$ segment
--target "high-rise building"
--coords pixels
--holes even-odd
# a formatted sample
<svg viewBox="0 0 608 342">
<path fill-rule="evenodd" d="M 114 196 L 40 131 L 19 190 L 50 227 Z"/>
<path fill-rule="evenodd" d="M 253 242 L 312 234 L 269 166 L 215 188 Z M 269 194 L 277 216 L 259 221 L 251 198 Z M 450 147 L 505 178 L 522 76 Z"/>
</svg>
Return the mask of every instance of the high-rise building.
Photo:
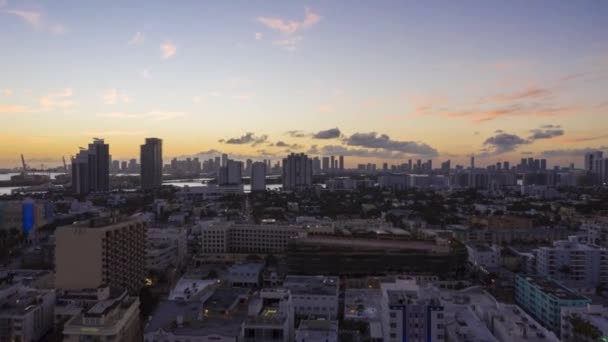
<svg viewBox="0 0 608 342">
<path fill-rule="evenodd" d="M 163 166 L 162 155 L 162 140 L 157 138 L 146 138 L 145 142 L 146 143 L 140 146 L 141 174 L 141 185 L 142 189 L 147 190 L 158 188 L 162 185 L 162 170 Z"/>
<path fill-rule="evenodd" d="M 596 159 L 597 160 L 602 159 L 603 157 L 603 152 L 599 151 L 594 151 L 596 152 L 591 152 L 585 153 L 585 158 L 584 163 L 585 161 L 584 169 L 589 172 L 595 172 Z"/>
<path fill-rule="evenodd" d="M 475 156 L 473 155 L 471 155 L 470 162 L 470 167 L 471 169 L 475 169 Z"/>
<path fill-rule="evenodd" d="M 410 158 L 408 161 L 408 167 L 407 171 L 410 172 L 412 171 L 412 161 Z"/>
<path fill-rule="evenodd" d="M 330 167 L 331 169 L 335 169 L 335 156 L 331 155 L 333 156 L 330 156 Z"/>
<path fill-rule="evenodd" d="M 313 174 L 319 174 L 321 170 L 321 161 L 319 157 L 314 157 L 313 160 Z"/>
<path fill-rule="evenodd" d="M 306 154 L 302 153 L 299 154 L 291 153 L 288 157 L 283 159 L 283 170 L 282 174 L 283 182 L 283 189 L 289 191 L 305 189 L 312 186 L 312 161 Z"/>
<path fill-rule="evenodd" d="M 322 167 L 324 171 L 330 170 L 329 169 L 330 161 L 329 157 L 323 157 L 322 160 Z"/>
<path fill-rule="evenodd" d="M 226 166 L 228 161 L 228 155 L 224 153 L 223 155 L 222 153 L 221 162 L 221 166 Z"/>
<path fill-rule="evenodd" d="M 546 159 L 541 159 L 540 162 L 540 170 L 546 170 L 547 168 L 547 163 Z"/>
<path fill-rule="evenodd" d="M 246 162 L 245 171 L 245 175 L 251 177 L 252 175 L 252 167 L 253 161 L 251 159 L 247 159 Z"/>
<path fill-rule="evenodd" d="M 341 155 L 339 157 L 339 168 L 342 172 L 344 169 L 344 157 L 345 156 Z"/>
<path fill-rule="evenodd" d="M 57 228 L 55 235 L 56 239 L 55 260 L 56 265 L 55 284 L 58 289 L 72 289 L 95 288 L 104 285 L 112 287 L 128 289 L 132 293 L 137 293 L 143 285 L 146 274 L 146 223 L 142 219 L 132 218 L 121 220 L 114 217 L 102 217 Z"/>
<path fill-rule="evenodd" d="M 240 185 L 241 183 L 243 163 L 239 161 L 228 159 L 225 166 L 221 166 L 218 170 L 217 175 L 218 185 Z"/>
<path fill-rule="evenodd" d="M 252 164 L 251 171 L 252 169 L 251 176 L 251 191 L 264 191 L 266 188 L 266 164 L 262 162 L 256 162 Z"/>
<path fill-rule="evenodd" d="M 109 145 L 104 143 L 104 139 L 95 139 L 93 143 L 89 145 L 87 150 L 82 149 L 72 161 L 72 175 L 73 193 L 80 195 L 85 195 L 92 192 L 105 192 L 109 191 L 109 168 L 110 164 Z"/>
<path fill-rule="evenodd" d="M 503 164 L 503 169 L 507 171 L 510 170 L 510 165 L 508 161 L 504 161 Z"/>
</svg>

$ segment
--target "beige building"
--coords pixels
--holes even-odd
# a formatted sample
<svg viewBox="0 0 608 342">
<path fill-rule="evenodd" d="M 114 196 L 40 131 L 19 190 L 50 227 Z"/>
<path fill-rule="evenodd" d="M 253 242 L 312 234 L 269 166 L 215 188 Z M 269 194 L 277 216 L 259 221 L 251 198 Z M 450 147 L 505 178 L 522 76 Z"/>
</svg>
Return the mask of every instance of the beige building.
<svg viewBox="0 0 608 342">
<path fill-rule="evenodd" d="M 72 289 L 95 288 L 103 285 L 115 288 L 126 288 L 132 293 L 137 293 L 143 285 L 146 274 L 146 224 L 142 219 L 132 218 L 121 220 L 114 217 L 105 217 L 77 223 L 69 226 L 59 227 L 56 231 L 56 250 L 55 254 L 56 262 L 56 289 Z"/>
<path fill-rule="evenodd" d="M 137 297 L 128 296 L 125 290 L 121 295 L 110 299 L 100 301 L 88 309 L 70 319 L 65 325 L 63 331 L 64 341 L 68 342 L 73 341 L 138 341 L 142 340 L 139 319 L 139 301 Z"/>
<path fill-rule="evenodd" d="M 302 227 L 298 226 L 270 224 L 236 224 L 232 222 L 218 222 L 201 227 L 201 232 L 202 252 L 207 254 L 220 253 L 283 253 L 286 251 L 289 241 L 295 238 L 306 236 L 306 232 Z"/>
</svg>

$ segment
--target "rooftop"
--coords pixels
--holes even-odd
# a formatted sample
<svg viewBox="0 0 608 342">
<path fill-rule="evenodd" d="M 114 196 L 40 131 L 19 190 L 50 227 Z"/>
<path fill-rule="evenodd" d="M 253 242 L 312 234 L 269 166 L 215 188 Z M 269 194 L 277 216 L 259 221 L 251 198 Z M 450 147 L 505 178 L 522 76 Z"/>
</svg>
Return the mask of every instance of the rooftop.
<svg viewBox="0 0 608 342">
<path fill-rule="evenodd" d="M 307 276 L 289 275 L 284 279 L 283 287 L 289 289 L 292 295 L 300 295 L 304 294 L 319 295 L 338 295 L 339 278 L 330 276 Z"/>
<path fill-rule="evenodd" d="M 583 296 L 572 290 L 553 280 L 541 277 L 535 276 L 522 276 L 518 275 L 517 277 L 526 280 L 532 286 L 539 288 L 543 292 L 549 295 L 557 298 L 561 300 L 582 301 L 590 301 L 588 298 Z"/>
</svg>

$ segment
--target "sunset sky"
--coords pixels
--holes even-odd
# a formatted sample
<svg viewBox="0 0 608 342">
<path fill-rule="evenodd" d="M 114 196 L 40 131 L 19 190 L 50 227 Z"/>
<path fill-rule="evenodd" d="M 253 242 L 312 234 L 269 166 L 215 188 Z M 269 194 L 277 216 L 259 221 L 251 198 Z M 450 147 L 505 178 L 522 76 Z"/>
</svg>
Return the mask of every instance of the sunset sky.
<svg viewBox="0 0 608 342">
<path fill-rule="evenodd" d="M 289 151 L 306 152 L 313 155 L 344 154 L 349 167 L 364 161 L 400 163 L 409 158 L 464 163 L 473 152 L 481 165 L 499 160 L 517 161 L 523 156 L 548 158 L 550 165 L 580 163 L 586 149 L 608 149 L 608 1 L 106 1 L 32 1 L 0 0 L 0 167 L 17 166 L 22 152 L 32 165 L 56 165 L 96 137 L 106 138 L 114 159 L 137 157 L 145 136 L 163 138 L 165 159 L 218 150 L 240 157 L 280 158 Z"/>
</svg>

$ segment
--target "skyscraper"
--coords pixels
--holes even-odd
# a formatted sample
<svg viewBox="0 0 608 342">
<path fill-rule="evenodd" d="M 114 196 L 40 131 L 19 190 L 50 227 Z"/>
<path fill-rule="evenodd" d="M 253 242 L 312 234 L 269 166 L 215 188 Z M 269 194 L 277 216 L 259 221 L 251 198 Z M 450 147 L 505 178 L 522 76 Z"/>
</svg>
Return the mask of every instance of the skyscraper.
<svg viewBox="0 0 608 342">
<path fill-rule="evenodd" d="M 344 157 L 345 156 L 341 155 L 339 157 L 339 168 L 342 172 L 344 169 Z"/>
<path fill-rule="evenodd" d="M 322 160 L 322 167 L 324 171 L 330 170 L 329 169 L 330 161 L 329 157 L 323 157 Z"/>
<path fill-rule="evenodd" d="M 595 170 L 595 166 L 596 162 L 595 161 L 603 158 L 603 152 L 599 151 L 594 151 L 596 152 L 591 152 L 585 153 L 585 162 L 584 169 L 589 172 L 594 172 Z"/>
<path fill-rule="evenodd" d="M 266 188 L 266 164 L 263 162 L 254 162 L 251 167 L 252 172 L 251 173 L 251 191 L 264 191 Z"/>
<path fill-rule="evenodd" d="M 145 144 L 140 146 L 141 174 L 141 186 L 143 190 L 148 190 L 160 187 L 162 184 L 162 170 L 163 166 L 162 155 L 162 140 L 158 138 L 145 138 Z"/>
<path fill-rule="evenodd" d="M 312 161 L 306 154 L 302 153 L 299 154 L 291 153 L 288 157 L 283 159 L 283 170 L 282 174 L 283 182 L 283 189 L 289 191 L 306 189 L 312 186 Z"/>
<path fill-rule="evenodd" d="M 330 158 L 330 169 L 334 169 L 335 167 L 335 157 L 332 155 Z"/>
<path fill-rule="evenodd" d="M 222 166 L 218 169 L 217 176 L 218 185 L 240 185 L 241 183 L 242 172 L 243 164 L 242 162 L 229 159 L 227 159 L 225 166 Z"/>
<path fill-rule="evenodd" d="M 80 195 L 85 195 L 92 192 L 105 192 L 109 191 L 109 168 L 110 164 L 109 145 L 104 143 L 104 140 L 95 138 L 93 143 L 88 145 L 88 150 L 82 149 L 72 161 L 72 177 L 73 193 Z"/>
</svg>

